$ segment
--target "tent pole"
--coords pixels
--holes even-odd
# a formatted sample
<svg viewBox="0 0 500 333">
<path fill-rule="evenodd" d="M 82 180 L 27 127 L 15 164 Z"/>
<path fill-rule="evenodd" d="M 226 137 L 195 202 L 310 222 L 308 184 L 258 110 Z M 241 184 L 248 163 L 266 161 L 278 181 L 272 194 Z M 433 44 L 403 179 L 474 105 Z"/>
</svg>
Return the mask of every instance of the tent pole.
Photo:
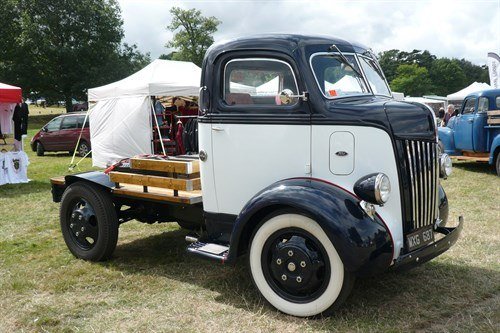
<svg viewBox="0 0 500 333">
<path fill-rule="evenodd" d="M 78 148 L 83 132 L 86 123 L 90 112 L 92 111 L 90 110 L 89 109 L 86 113 L 83 124 L 81 129 L 80 134 L 77 141 L 70 164 L 69 168 L 70 170 L 75 166 L 73 165 L 75 158 L 76 152 Z M 82 158 L 84 158 L 89 154 L 87 154 Z"/>
<path fill-rule="evenodd" d="M 157 129 L 163 153 L 163 155 L 167 155 L 165 151 L 165 149 L 162 136 L 161 137 L 161 133 L 156 115 L 152 99 L 150 99 L 151 108 L 153 116 Z M 154 144 L 153 147 L 154 149 Z M 153 151 L 154 153 L 154 150 Z"/>
</svg>

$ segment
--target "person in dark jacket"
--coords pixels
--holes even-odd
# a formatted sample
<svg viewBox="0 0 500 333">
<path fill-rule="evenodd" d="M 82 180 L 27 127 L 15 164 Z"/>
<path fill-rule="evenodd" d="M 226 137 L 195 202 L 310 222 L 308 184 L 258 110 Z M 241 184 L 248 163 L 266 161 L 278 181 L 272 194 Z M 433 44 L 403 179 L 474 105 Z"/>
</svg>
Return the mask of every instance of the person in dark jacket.
<svg viewBox="0 0 500 333">
<path fill-rule="evenodd" d="M 22 114 L 21 108 L 21 104 L 19 103 L 15 106 L 12 119 L 14 123 L 14 139 L 18 141 L 21 141 L 22 137 L 22 119 L 21 112 Z"/>
<path fill-rule="evenodd" d="M 21 101 L 20 107 L 21 123 L 21 131 L 23 135 L 27 134 L 28 123 L 28 119 L 29 111 L 27 103 L 26 104 L 23 98 Z"/>
</svg>

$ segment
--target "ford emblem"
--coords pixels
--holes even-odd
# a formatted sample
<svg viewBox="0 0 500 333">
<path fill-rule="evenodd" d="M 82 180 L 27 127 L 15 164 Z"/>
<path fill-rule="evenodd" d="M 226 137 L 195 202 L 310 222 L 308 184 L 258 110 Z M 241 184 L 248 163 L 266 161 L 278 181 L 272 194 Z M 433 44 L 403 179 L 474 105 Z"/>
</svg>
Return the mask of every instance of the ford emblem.
<svg viewBox="0 0 500 333">
<path fill-rule="evenodd" d="M 338 151 L 334 154 L 340 157 L 343 157 L 348 155 L 348 153 L 344 151 Z"/>
</svg>

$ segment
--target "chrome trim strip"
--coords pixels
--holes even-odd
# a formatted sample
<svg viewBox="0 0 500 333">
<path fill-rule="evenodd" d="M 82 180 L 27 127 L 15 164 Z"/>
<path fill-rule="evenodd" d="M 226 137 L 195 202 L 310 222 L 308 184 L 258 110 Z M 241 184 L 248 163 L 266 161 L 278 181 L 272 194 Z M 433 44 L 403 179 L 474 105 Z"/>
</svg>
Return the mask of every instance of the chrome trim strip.
<svg viewBox="0 0 500 333">
<path fill-rule="evenodd" d="M 406 139 L 407 156 L 409 169 L 411 186 L 412 206 L 412 216 L 413 222 L 412 220 L 413 225 L 415 225 L 416 219 L 416 213 L 415 209 L 416 205 L 415 198 L 416 198 L 415 193 L 415 182 L 414 171 L 411 159 L 412 154 L 411 153 L 410 145 L 410 141 Z"/>
</svg>

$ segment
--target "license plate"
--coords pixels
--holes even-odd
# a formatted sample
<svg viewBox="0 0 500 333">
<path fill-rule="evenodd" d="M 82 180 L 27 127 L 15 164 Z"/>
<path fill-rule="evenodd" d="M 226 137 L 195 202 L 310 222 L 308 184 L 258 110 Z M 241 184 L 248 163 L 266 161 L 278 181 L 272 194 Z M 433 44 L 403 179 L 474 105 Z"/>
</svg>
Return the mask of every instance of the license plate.
<svg viewBox="0 0 500 333">
<path fill-rule="evenodd" d="M 424 246 L 434 241 L 433 227 L 432 226 L 428 226 L 428 227 L 421 228 L 414 232 L 406 236 L 407 243 L 407 247 L 408 251 L 412 251 L 419 248 Z"/>
</svg>

